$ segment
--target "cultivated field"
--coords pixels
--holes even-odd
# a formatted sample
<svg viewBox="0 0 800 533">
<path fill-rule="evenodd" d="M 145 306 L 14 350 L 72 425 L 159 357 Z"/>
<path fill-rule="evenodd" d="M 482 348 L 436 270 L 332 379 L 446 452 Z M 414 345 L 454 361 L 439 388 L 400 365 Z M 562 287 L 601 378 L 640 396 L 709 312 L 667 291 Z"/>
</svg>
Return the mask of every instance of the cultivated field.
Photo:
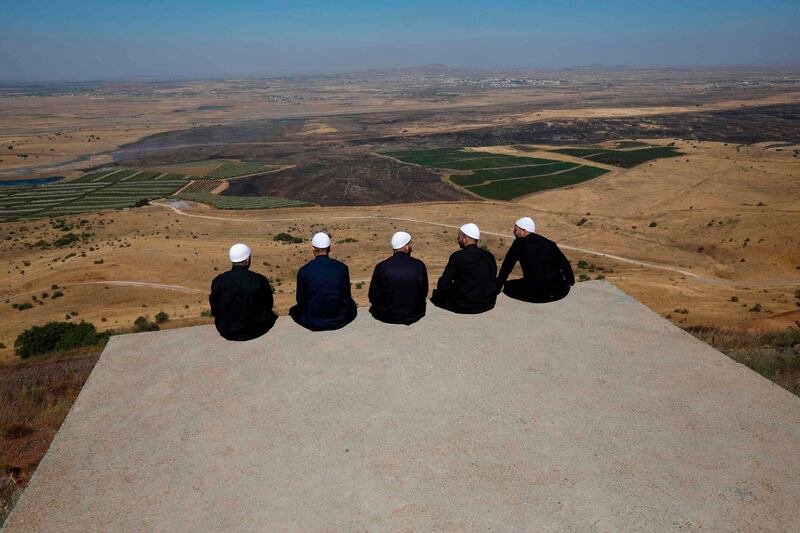
<svg viewBox="0 0 800 533">
<path fill-rule="evenodd" d="M 488 154 L 486 152 L 449 149 L 436 149 L 432 150 L 416 150 L 397 152 L 386 152 L 382 154 L 400 161 L 417 165 L 457 171 L 473 171 L 467 175 L 462 174 L 450 175 L 450 180 L 470 192 L 488 199 L 508 200 L 549 189 L 576 184 L 606 174 L 608 170 L 592 166 L 531 157 L 518 157 Z"/>
<path fill-rule="evenodd" d="M 167 165 L 153 166 L 150 170 L 156 171 L 189 175 L 194 179 L 209 179 L 214 180 L 235 178 L 242 176 L 275 171 L 282 167 L 275 165 L 266 165 L 259 163 L 245 162 L 230 160 L 213 160 L 197 161 Z"/>
</svg>

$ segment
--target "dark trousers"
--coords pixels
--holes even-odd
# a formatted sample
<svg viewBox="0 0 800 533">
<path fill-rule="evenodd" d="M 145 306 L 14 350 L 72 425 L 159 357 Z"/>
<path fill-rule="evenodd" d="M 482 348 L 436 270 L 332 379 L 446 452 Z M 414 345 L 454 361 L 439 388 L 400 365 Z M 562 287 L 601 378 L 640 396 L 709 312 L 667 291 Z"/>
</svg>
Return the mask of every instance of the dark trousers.
<svg viewBox="0 0 800 533">
<path fill-rule="evenodd" d="M 556 301 L 564 298 L 569 292 L 570 288 L 567 284 L 533 288 L 523 279 L 507 281 L 504 285 L 503 292 L 508 296 L 515 299 L 532 303 L 546 303 Z"/>
<path fill-rule="evenodd" d="M 495 304 L 494 300 L 487 302 L 476 304 L 465 305 L 456 302 L 452 293 L 442 292 L 437 289 L 434 289 L 431 296 L 430 301 L 437 307 L 461 314 L 479 314 L 493 309 Z"/>
</svg>

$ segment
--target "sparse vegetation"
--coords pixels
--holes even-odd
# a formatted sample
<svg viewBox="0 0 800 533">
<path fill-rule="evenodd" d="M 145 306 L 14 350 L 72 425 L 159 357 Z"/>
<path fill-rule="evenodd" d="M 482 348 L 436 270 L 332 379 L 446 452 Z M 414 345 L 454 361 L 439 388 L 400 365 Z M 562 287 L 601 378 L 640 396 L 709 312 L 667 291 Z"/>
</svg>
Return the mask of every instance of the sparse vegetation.
<svg viewBox="0 0 800 533">
<path fill-rule="evenodd" d="M 150 322 L 146 316 L 139 316 L 134 320 L 133 326 L 134 332 L 139 332 L 158 331 L 160 328 L 158 324 L 154 322 Z"/>
<path fill-rule="evenodd" d="M 224 196 L 198 192 L 182 192 L 177 197 L 187 200 L 209 204 L 219 209 L 233 209 L 237 210 L 254 209 L 267 209 L 289 207 L 299 207 L 312 205 L 302 201 L 279 198 L 262 196 Z"/>
<path fill-rule="evenodd" d="M 728 330 L 712 327 L 696 326 L 685 329 L 691 334 L 716 348 L 738 362 L 743 364 L 796 395 L 800 396 L 800 355 L 796 350 L 800 343 L 800 329 L 789 329 L 772 332 L 750 332 L 738 330 Z"/>
<path fill-rule="evenodd" d="M 303 242 L 303 238 L 292 236 L 291 234 L 284 232 L 280 232 L 273 237 L 274 241 L 287 243 L 294 244 L 298 244 Z"/>
</svg>

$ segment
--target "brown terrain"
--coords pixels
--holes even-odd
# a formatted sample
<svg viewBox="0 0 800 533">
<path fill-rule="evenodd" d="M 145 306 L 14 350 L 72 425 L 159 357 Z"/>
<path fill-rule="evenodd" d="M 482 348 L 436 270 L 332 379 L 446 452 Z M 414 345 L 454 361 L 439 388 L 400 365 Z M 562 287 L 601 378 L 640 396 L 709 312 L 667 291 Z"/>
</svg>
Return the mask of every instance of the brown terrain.
<svg viewBox="0 0 800 533">
<path fill-rule="evenodd" d="M 388 239 L 395 230 L 408 230 L 414 237 L 414 254 L 426 262 L 433 284 L 455 247 L 455 227 L 469 220 L 478 223 L 485 234 L 484 244 L 501 260 L 507 249 L 514 219 L 533 215 L 540 233 L 560 243 L 578 277 L 610 281 L 681 327 L 760 332 L 800 328 L 800 159 L 800 88 L 790 73 L 714 69 L 710 71 L 539 72 L 536 79 L 561 80 L 555 84 L 496 87 L 497 74 L 479 83 L 460 83 L 467 75 L 457 71 L 441 73 L 391 71 L 331 78 L 146 85 L 107 84 L 64 94 L 31 95 L 16 87 L 0 91 L 0 180 L 56 175 L 72 176 L 111 161 L 149 167 L 223 157 L 283 166 L 281 170 L 231 181 L 223 195 L 269 195 L 310 201 L 314 207 L 253 211 L 221 211 L 202 204 L 165 200 L 140 208 L 0 224 L 0 257 L 5 271 L 0 282 L 0 327 L 1 463 L 17 469 L 22 482 L 35 466 L 96 358 L 96 350 L 20 364 L 13 351 L 15 337 L 28 327 L 56 320 L 89 321 L 101 329 L 129 330 L 137 317 L 169 313 L 168 328 L 209 322 L 207 292 L 212 277 L 229 267 L 226 249 L 236 241 L 253 247 L 253 268 L 269 277 L 275 289 L 276 310 L 283 315 L 293 303 L 295 272 L 310 258 L 309 243 L 289 244 L 272 240 L 281 231 L 308 240 L 314 231 L 329 230 L 334 241 L 333 255 L 349 264 L 356 301 L 365 307 L 372 266 L 390 253 Z M 455 147 L 525 157 L 541 157 L 547 148 L 596 144 L 611 147 L 619 140 L 636 140 L 659 146 L 674 143 L 683 155 L 612 171 L 594 180 L 505 202 L 479 200 L 449 182 L 436 170 L 398 163 L 376 152 L 417 147 Z M 11 400 L 17 401 L 33 367 L 41 370 L 36 386 L 45 391 L 57 380 L 62 393 L 51 398 L 44 391 L 23 420 L 12 411 Z M 44 247 L 69 231 L 81 237 L 76 243 Z M 570 156 L 547 154 L 549 158 L 581 162 Z M 20 312 L 11 305 L 31 302 L 32 306 Z"/>
</svg>

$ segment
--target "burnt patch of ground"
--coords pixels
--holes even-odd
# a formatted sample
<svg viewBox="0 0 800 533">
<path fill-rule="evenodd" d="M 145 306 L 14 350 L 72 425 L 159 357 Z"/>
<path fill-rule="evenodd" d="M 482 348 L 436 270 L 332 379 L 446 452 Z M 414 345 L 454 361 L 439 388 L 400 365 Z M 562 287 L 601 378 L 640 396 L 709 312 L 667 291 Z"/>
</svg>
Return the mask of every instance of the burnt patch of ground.
<svg viewBox="0 0 800 533">
<path fill-rule="evenodd" d="M 371 205 L 449 200 L 459 200 L 471 198 L 459 189 L 443 181 L 439 174 L 418 166 L 404 165 L 390 159 L 366 153 L 343 151 L 308 152 L 291 157 L 281 163 L 296 164 L 293 168 L 265 175 L 233 180 L 223 195 L 240 196 L 275 196 L 306 201 L 323 205 Z"/>
<path fill-rule="evenodd" d="M 750 144 L 769 141 L 800 142 L 800 105 L 789 104 L 746 108 L 738 110 L 617 118 L 565 119 L 416 136 L 385 138 L 380 140 L 388 146 L 404 141 L 427 146 L 489 146 L 515 144 L 579 144 L 594 143 L 616 139 L 641 138 L 676 138 L 692 140 Z"/>
</svg>

